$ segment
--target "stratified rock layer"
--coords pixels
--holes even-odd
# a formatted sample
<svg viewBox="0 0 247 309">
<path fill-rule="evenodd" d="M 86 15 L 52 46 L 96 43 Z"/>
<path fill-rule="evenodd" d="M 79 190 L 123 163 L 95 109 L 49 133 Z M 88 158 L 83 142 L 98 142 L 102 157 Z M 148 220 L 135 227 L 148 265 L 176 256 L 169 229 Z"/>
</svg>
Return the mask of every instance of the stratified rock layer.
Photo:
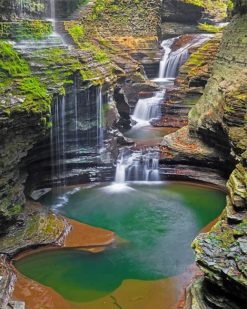
<svg viewBox="0 0 247 309">
<path fill-rule="evenodd" d="M 186 142 L 192 139 L 195 146 L 198 139 L 207 147 L 213 148 L 223 160 L 217 168 L 231 172 L 227 185 L 228 192 L 226 209 L 217 225 L 207 234 L 202 234 L 197 237 L 193 244 L 196 254 L 196 261 L 204 273 L 204 279 L 193 284 L 189 290 L 190 295 L 186 308 L 227 308 L 241 309 L 247 307 L 247 278 L 246 269 L 247 261 L 246 257 L 247 229 L 247 198 L 246 194 L 247 184 L 247 164 L 246 160 L 247 134 L 246 126 L 247 90 L 246 78 L 247 74 L 247 57 L 246 53 L 247 43 L 246 39 L 247 19 L 246 14 L 234 16 L 232 22 L 225 31 L 218 56 L 213 68 L 212 76 L 208 82 L 202 97 L 191 111 L 189 117 L 189 130 L 186 137 L 183 130 L 176 133 L 176 141 L 182 140 L 181 145 L 177 143 L 173 146 L 169 141 L 170 137 L 164 139 L 161 149 L 165 157 L 169 147 L 170 155 L 175 149 L 177 154 L 174 159 L 184 157 L 184 152 L 188 152 Z M 214 157 L 208 151 L 208 156 L 200 164 L 206 166 L 212 160 L 216 162 Z M 201 157 L 201 150 L 194 146 L 194 154 L 189 159 Z M 243 13 L 245 6 L 238 3 Z"/>
</svg>

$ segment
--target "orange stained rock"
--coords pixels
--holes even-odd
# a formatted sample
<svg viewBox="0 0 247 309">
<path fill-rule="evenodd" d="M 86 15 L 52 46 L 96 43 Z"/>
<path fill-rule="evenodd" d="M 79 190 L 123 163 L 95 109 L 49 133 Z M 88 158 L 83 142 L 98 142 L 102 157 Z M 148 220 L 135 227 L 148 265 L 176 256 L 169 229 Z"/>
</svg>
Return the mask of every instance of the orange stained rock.
<svg viewBox="0 0 247 309">
<path fill-rule="evenodd" d="M 71 225 L 72 226 L 72 230 L 71 231 L 66 238 L 64 243 L 64 247 L 73 248 L 87 247 L 91 247 L 91 251 L 93 247 L 100 247 L 108 245 L 114 242 L 115 240 L 115 236 L 114 232 L 100 228 L 91 226 L 86 224 L 80 223 L 76 221 L 69 219 L 67 219 Z"/>
<path fill-rule="evenodd" d="M 18 272 L 16 272 L 17 276 L 17 282 L 14 289 L 13 298 L 16 300 L 20 300 L 25 301 L 26 309 L 108 309 L 115 309 L 117 305 L 127 309 L 174 309 L 178 308 L 178 300 L 182 301 L 185 287 L 189 284 L 198 271 L 196 267 L 192 266 L 189 271 L 176 277 L 154 281 L 129 280 L 125 280 L 119 288 L 102 298 L 91 302 L 81 303 L 74 303 L 66 300 L 52 289 L 27 278 Z"/>
<path fill-rule="evenodd" d="M 25 308 L 28 309 L 70 309 L 72 308 L 68 302 L 51 288 L 42 285 L 32 280 L 27 278 L 19 273 L 19 272 L 15 270 L 17 278 L 12 298 L 15 300 L 20 300 L 25 302 Z"/>
<path fill-rule="evenodd" d="M 121 45 L 127 48 L 134 50 L 141 48 L 148 48 L 151 44 L 151 46 L 155 43 L 153 42 L 157 42 L 157 37 L 153 36 L 154 37 L 146 37 L 138 38 L 130 36 L 126 36 L 124 37 L 112 37 L 111 39 Z"/>
</svg>

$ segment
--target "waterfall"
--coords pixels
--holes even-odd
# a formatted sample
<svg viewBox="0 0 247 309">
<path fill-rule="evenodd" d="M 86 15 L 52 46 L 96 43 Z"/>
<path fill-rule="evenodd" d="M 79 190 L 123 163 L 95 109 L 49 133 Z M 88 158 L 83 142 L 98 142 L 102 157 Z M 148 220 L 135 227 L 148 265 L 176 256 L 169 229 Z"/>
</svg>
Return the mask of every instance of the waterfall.
<svg viewBox="0 0 247 309">
<path fill-rule="evenodd" d="M 123 183 L 126 181 L 159 181 L 159 151 L 152 149 L 143 149 L 136 151 L 132 151 L 125 148 L 120 153 L 117 162 L 115 180 L 115 182 L 119 183 Z"/>
<path fill-rule="evenodd" d="M 50 0 L 50 18 L 52 22 L 53 26 L 54 31 L 55 29 L 55 23 L 56 15 L 55 4 L 55 0 Z"/>
<path fill-rule="evenodd" d="M 103 147 L 104 143 L 103 138 L 104 140 L 104 123 L 103 118 L 104 120 L 103 107 L 103 99 L 102 92 L 102 88 L 101 86 L 97 88 L 96 100 L 97 116 L 97 145 L 99 152 L 100 152 Z"/>
<path fill-rule="evenodd" d="M 166 70 L 166 67 L 170 54 L 172 51 L 171 47 L 174 42 L 175 38 L 171 38 L 173 39 L 169 39 L 162 42 L 161 46 L 164 50 L 164 54 L 163 57 L 160 62 L 159 77 L 159 78 L 163 78 Z"/>
<path fill-rule="evenodd" d="M 144 124 L 148 124 L 151 119 L 159 118 L 161 114 L 161 104 L 164 99 L 165 95 L 165 91 L 160 91 L 155 93 L 155 95 L 149 98 L 139 99 L 134 110 L 134 112 L 132 116 L 132 119 L 138 123 Z"/>
<path fill-rule="evenodd" d="M 19 0 L 19 15 L 22 19 L 23 16 L 24 10 L 24 5 L 23 1 L 25 0 Z"/>
<path fill-rule="evenodd" d="M 189 57 L 189 49 L 200 45 L 208 40 L 213 36 L 209 34 L 198 34 L 188 43 L 178 49 L 174 51 L 172 51 L 172 46 L 174 42 L 180 38 L 181 37 L 171 38 L 173 39 L 164 40 L 161 45 L 164 50 L 164 54 L 162 60 L 160 61 L 159 78 L 160 79 L 175 79 L 178 73 L 180 66 L 184 64 Z"/>
<path fill-rule="evenodd" d="M 64 96 L 55 96 L 53 104 L 52 118 L 51 141 L 51 155 L 52 173 L 52 177 L 53 181 L 60 184 L 64 184 L 63 178 L 64 180 L 65 178 L 64 176 L 66 172 L 65 166 L 66 154 L 66 126 L 65 117 L 66 115 L 65 110 L 66 104 Z"/>
<path fill-rule="evenodd" d="M 75 137 L 76 153 L 79 153 L 79 146 L 78 129 L 78 95 L 77 91 L 78 85 L 77 77 L 75 76 L 74 80 L 73 89 L 73 97 L 74 107 L 74 111 L 75 119 L 74 117 L 75 127 Z"/>
</svg>

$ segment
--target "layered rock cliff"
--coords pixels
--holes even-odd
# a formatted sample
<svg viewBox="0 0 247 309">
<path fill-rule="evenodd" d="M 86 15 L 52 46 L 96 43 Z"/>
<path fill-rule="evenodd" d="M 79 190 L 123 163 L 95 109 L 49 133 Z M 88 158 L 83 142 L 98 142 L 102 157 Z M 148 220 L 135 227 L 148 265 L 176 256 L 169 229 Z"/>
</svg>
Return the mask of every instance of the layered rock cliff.
<svg viewBox="0 0 247 309">
<path fill-rule="evenodd" d="M 220 222 L 207 234 L 202 234 L 192 243 L 196 253 L 196 260 L 204 275 L 203 279 L 200 279 L 190 287 L 186 308 L 245 308 L 247 303 L 246 249 L 247 237 L 247 215 L 246 176 L 247 172 L 246 159 L 247 136 L 246 125 L 247 92 L 246 75 L 246 66 L 247 62 L 246 53 L 246 30 L 247 26 L 246 3 L 236 2 L 235 12 L 237 12 L 232 21 L 225 31 L 218 55 L 213 68 L 212 76 L 209 80 L 202 97 L 189 114 L 189 126 L 164 139 L 161 148 L 164 154 L 164 161 L 169 154 L 168 160 L 190 164 L 193 160 L 197 165 L 207 167 L 212 160 L 217 164 L 220 170 L 230 174 L 227 186 L 228 193 L 226 209 Z M 202 157 L 203 149 L 208 149 L 206 157 Z M 214 154 L 210 153 L 209 149 L 214 149 Z M 193 148 L 193 153 L 188 150 Z"/>
<path fill-rule="evenodd" d="M 0 81 L 1 85 L 0 98 L 0 136 L 1 140 L 0 159 L 1 170 L 0 175 L 0 234 L 6 234 L 11 225 L 16 224 L 25 225 L 25 216 L 23 210 L 25 202 L 24 188 L 28 172 L 33 171 L 30 182 L 34 188 L 42 179 L 41 175 L 45 172 L 45 182 L 51 175 L 50 132 L 52 117 L 55 112 L 54 104 L 58 101 L 62 104 L 63 100 L 67 100 L 67 114 L 72 115 L 74 106 L 78 100 L 78 107 L 81 117 L 77 119 L 77 123 L 68 119 L 68 159 L 71 169 L 85 169 L 84 158 L 89 159 L 88 155 L 95 158 L 87 166 L 96 180 L 94 167 L 101 160 L 98 155 L 84 149 L 81 154 L 82 162 L 74 162 L 73 157 L 74 150 L 70 147 L 79 137 L 84 144 L 86 136 L 90 133 L 96 139 L 97 133 L 95 129 L 97 125 L 96 112 L 97 97 L 101 88 L 103 109 L 105 120 L 102 128 L 106 133 L 105 138 L 114 140 L 116 144 L 121 137 L 113 126 L 118 119 L 118 115 L 112 97 L 114 87 L 120 91 L 124 83 L 126 90 L 133 86 L 135 90 L 130 93 L 126 91 L 125 96 L 137 100 L 137 93 L 145 86 L 146 82 L 142 69 L 139 64 L 129 53 L 129 49 L 136 51 L 135 47 L 129 46 L 129 40 L 123 40 L 123 36 L 128 34 L 138 48 L 144 42 L 141 37 L 153 36 L 150 49 L 157 46 L 157 30 L 159 26 L 159 18 L 157 14 L 159 6 L 159 1 L 136 3 L 121 1 L 117 3 L 106 1 L 94 1 L 89 3 L 87 7 L 80 8 L 78 1 L 74 1 L 67 11 L 65 1 L 57 1 L 56 10 L 59 20 L 56 24 L 57 31 L 63 34 L 66 42 L 71 45 L 64 44 L 60 37 L 52 34 L 52 27 L 50 22 L 39 20 L 31 20 L 21 19 L 28 17 L 36 18 L 42 16 L 36 13 L 36 8 L 44 14 L 51 9 L 46 1 L 41 1 L 41 6 L 33 8 L 30 0 L 30 5 L 21 8 L 13 1 L 2 1 L 0 5 L 5 6 L 5 10 L 1 12 L 2 20 L 0 24 L 0 48 L 1 52 L 0 61 Z M 108 26 L 114 31 L 117 22 L 119 26 L 119 40 L 115 32 L 114 39 L 108 39 L 106 30 Z M 120 24 L 118 19 L 122 14 L 122 10 L 126 11 L 125 17 Z M 115 152 L 114 143 L 109 143 L 109 150 Z M 76 127 L 78 128 L 78 137 L 71 133 Z M 8 39 L 15 40 L 11 44 L 7 42 Z M 68 16 L 60 14 L 66 11 Z M 134 23 L 133 15 L 137 16 Z M 23 16 L 20 8 L 25 12 Z M 90 127 L 84 123 L 91 123 Z M 89 178 L 83 176 L 84 181 Z M 132 33 L 128 33 L 131 27 Z"/>
</svg>

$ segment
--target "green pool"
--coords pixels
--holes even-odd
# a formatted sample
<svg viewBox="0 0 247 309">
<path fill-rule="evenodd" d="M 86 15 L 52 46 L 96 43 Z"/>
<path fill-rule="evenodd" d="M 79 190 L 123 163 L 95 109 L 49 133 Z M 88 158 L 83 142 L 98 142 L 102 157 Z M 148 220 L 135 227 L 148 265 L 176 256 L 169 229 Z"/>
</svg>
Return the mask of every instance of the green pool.
<svg viewBox="0 0 247 309">
<path fill-rule="evenodd" d="M 176 275 L 184 271 L 193 261 L 193 253 L 190 244 L 199 231 L 220 214 L 225 204 L 225 194 L 220 191 L 205 187 L 201 187 L 185 183 L 167 182 L 169 183 L 131 184 L 127 186 L 121 185 L 98 185 L 67 190 L 57 195 L 51 193 L 42 198 L 41 202 L 48 207 L 68 217 L 78 221 L 111 230 L 126 241 L 112 246 L 105 251 L 96 254 L 74 249 L 64 249 L 35 253 L 25 257 L 15 262 L 16 268 L 25 275 L 45 285 L 51 287 L 66 299 L 75 302 L 86 302 L 95 300 L 109 294 L 120 286 L 125 279 L 156 280 Z"/>
</svg>

